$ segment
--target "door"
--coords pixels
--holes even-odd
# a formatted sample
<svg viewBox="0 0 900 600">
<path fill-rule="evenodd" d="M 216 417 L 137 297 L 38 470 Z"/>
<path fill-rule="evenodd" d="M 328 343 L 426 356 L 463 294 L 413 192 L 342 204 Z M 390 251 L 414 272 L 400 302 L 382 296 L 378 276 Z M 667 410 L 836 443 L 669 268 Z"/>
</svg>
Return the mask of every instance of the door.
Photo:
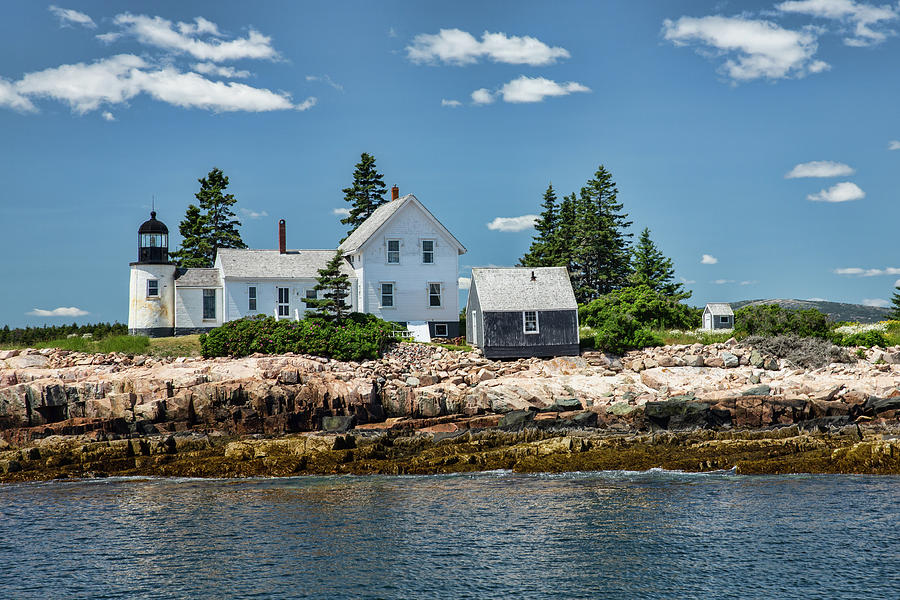
<svg viewBox="0 0 900 600">
<path fill-rule="evenodd" d="M 478 345 L 477 324 L 478 323 L 476 317 L 476 311 L 471 311 L 472 334 L 473 332 L 472 340 L 469 341 L 471 345 Z"/>
<path fill-rule="evenodd" d="M 703 318 L 704 329 L 712 329 L 712 321 L 711 314 L 709 313 L 704 313 Z"/>
<path fill-rule="evenodd" d="M 289 288 L 285 287 L 277 287 L 277 317 L 288 317 L 290 314 L 289 297 L 290 299 Z"/>
</svg>

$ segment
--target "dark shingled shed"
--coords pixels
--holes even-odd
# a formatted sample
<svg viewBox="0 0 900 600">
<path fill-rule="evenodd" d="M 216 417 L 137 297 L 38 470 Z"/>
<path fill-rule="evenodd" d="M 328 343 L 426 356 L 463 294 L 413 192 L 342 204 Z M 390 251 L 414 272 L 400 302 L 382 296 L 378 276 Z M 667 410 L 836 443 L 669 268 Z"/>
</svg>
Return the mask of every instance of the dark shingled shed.
<svg viewBox="0 0 900 600">
<path fill-rule="evenodd" d="M 579 355 L 578 307 L 567 270 L 561 267 L 519 268 L 473 268 L 466 312 L 466 338 L 469 343 L 482 349 L 486 358 L 510 358 Z"/>
</svg>

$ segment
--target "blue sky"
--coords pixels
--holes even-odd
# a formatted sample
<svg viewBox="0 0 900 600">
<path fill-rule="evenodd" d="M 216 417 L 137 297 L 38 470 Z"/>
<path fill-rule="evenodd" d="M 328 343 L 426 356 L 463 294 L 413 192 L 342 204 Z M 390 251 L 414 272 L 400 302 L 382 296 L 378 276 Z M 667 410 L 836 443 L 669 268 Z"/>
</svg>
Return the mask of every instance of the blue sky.
<svg viewBox="0 0 900 600">
<path fill-rule="evenodd" d="M 136 233 L 155 195 L 157 211 L 173 233 L 199 186 L 196 180 L 216 165 L 230 177 L 246 244 L 256 248 L 276 247 L 276 219 L 286 218 L 289 247 L 332 248 L 344 232 L 335 213 L 361 152 L 373 153 L 387 183 L 417 195 L 470 250 L 461 259 L 463 277 L 473 265 L 514 265 L 532 239 L 528 216 L 536 213 L 548 182 L 563 195 L 578 190 L 602 163 L 612 172 L 636 232 L 646 226 L 694 294 L 691 303 L 786 296 L 883 305 L 900 277 L 898 178 L 900 171 L 899 53 L 900 5 L 834 0 L 771 2 L 515 2 L 405 3 L 61 2 L 55 5 L 13 0 L 0 7 L 0 253 L 0 322 L 14 325 L 127 320 L 129 262 L 136 259 Z"/>
</svg>

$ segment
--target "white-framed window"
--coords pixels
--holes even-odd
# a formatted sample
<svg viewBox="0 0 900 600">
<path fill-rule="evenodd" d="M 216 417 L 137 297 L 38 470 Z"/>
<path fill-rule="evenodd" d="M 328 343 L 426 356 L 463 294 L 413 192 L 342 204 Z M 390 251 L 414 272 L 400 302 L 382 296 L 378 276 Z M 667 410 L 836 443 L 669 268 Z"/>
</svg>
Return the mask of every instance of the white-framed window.
<svg viewBox="0 0 900 600">
<path fill-rule="evenodd" d="M 290 289 L 286 287 L 277 287 L 277 315 L 280 317 L 285 317 L 290 315 Z"/>
<path fill-rule="evenodd" d="M 442 307 L 442 283 L 428 283 L 428 307 Z"/>
<path fill-rule="evenodd" d="M 306 290 L 305 295 L 306 299 L 317 299 L 318 295 L 316 290 L 314 289 L 308 289 L 310 290 Z"/>
<path fill-rule="evenodd" d="M 539 328 L 538 315 L 537 311 L 523 311 L 523 325 L 524 333 L 529 334 L 535 334 L 539 333 Z"/>
<path fill-rule="evenodd" d="M 381 306 L 383 308 L 391 308 L 395 306 L 394 302 L 395 284 L 391 282 L 384 282 L 380 284 Z"/>
<path fill-rule="evenodd" d="M 723 324 L 725 324 L 729 323 L 729 317 L 727 316 L 720 316 L 719 318 L 719 322 Z"/>
<path fill-rule="evenodd" d="M 422 264 L 434 264 L 434 250 L 435 244 L 434 240 L 421 240 L 422 248 Z"/>
<path fill-rule="evenodd" d="M 386 246 L 387 250 L 386 260 L 388 264 L 400 264 L 400 240 L 396 239 L 389 239 Z"/>
<path fill-rule="evenodd" d="M 448 337 L 448 327 L 446 323 L 436 323 L 434 326 L 434 331 L 435 337 Z"/>
<path fill-rule="evenodd" d="M 216 317 L 216 293 L 214 289 L 203 289 L 203 320 L 214 320 Z"/>
<path fill-rule="evenodd" d="M 257 286 L 248 286 L 248 311 L 257 311 Z"/>
<path fill-rule="evenodd" d="M 158 280 L 154 279 L 147 279 L 147 298 L 159 298 L 159 284 Z"/>
</svg>

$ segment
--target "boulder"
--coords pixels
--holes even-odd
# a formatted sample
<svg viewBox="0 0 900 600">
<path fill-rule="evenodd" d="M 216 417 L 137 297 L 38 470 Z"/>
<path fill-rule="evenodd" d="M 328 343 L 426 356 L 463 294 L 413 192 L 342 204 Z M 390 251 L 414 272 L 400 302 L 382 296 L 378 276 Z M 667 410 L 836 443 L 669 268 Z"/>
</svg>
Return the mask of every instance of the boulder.
<svg viewBox="0 0 900 600">
<path fill-rule="evenodd" d="M 765 384 L 761 384 L 753 387 L 748 388 L 741 393 L 742 396 L 762 396 L 769 395 L 771 391 L 771 387 Z M 758 376 L 757 381 L 758 383 Z"/>
<path fill-rule="evenodd" d="M 321 422 L 322 430 L 327 432 L 336 433 L 343 433 L 354 427 L 356 421 L 356 417 L 351 415 L 350 416 L 339 415 L 335 416 L 323 416 Z"/>
<path fill-rule="evenodd" d="M 676 397 L 666 401 L 656 402 L 647 402 L 644 406 L 644 413 L 654 428 L 659 429 L 683 429 L 703 427 L 707 426 L 709 420 L 710 404 L 695 402 L 685 397 Z"/>
<path fill-rule="evenodd" d="M 719 355 L 725 368 L 734 368 L 739 366 L 739 358 L 733 354 L 729 352 L 723 352 Z"/>
<path fill-rule="evenodd" d="M 529 410 L 517 410 L 504 414 L 497 425 L 501 428 L 512 429 L 518 429 L 526 426 L 530 424 L 534 421 L 535 413 Z"/>
</svg>

